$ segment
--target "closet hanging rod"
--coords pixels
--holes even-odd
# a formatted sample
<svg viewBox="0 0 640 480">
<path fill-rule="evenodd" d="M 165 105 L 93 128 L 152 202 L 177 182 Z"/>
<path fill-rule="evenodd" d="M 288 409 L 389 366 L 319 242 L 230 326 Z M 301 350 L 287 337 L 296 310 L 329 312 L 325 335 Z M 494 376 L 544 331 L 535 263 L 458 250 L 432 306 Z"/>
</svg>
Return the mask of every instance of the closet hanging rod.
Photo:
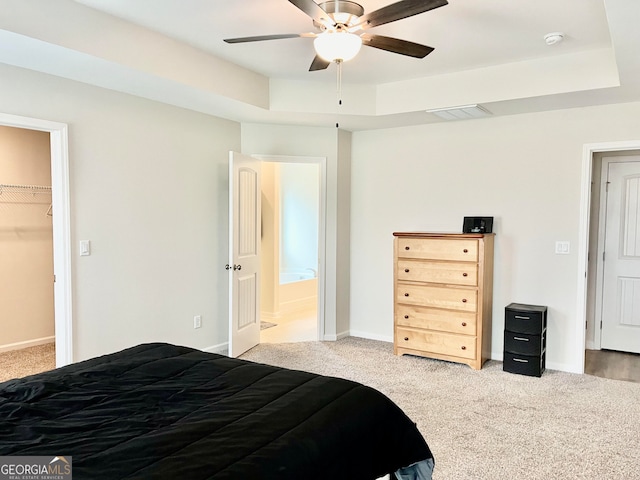
<svg viewBox="0 0 640 480">
<path fill-rule="evenodd" d="M 0 195 L 5 190 L 10 191 L 14 191 L 29 193 L 51 193 L 52 188 L 51 186 L 31 185 L 2 184 L 0 184 Z"/>
</svg>

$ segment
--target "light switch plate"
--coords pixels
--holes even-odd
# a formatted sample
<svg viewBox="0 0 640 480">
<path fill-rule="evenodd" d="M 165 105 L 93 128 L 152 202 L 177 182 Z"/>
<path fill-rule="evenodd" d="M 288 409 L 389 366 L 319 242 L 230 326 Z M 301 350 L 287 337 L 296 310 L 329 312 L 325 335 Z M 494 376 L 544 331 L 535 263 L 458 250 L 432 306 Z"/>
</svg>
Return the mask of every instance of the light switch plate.
<svg viewBox="0 0 640 480">
<path fill-rule="evenodd" d="M 568 241 L 556 241 L 555 246 L 555 254 L 570 254 L 570 242 Z"/>
<path fill-rule="evenodd" d="M 80 256 L 89 256 L 91 253 L 91 245 L 89 240 L 81 240 L 80 243 Z"/>
</svg>

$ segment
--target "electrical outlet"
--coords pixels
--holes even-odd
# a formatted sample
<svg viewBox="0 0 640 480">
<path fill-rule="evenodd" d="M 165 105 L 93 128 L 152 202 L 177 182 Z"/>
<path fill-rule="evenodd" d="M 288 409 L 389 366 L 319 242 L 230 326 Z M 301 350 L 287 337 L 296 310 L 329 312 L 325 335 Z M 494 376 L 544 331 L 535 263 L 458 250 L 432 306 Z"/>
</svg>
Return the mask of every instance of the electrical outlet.
<svg viewBox="0 0 640 480">
<path fill-rule="evenodd" d="M 193 320 L 194 328 L 195 329 L 201 328 L 202 324 L 202 319 L 200 315 L 196 315 L 198 316 L 194 316 Z"/>
</svg>

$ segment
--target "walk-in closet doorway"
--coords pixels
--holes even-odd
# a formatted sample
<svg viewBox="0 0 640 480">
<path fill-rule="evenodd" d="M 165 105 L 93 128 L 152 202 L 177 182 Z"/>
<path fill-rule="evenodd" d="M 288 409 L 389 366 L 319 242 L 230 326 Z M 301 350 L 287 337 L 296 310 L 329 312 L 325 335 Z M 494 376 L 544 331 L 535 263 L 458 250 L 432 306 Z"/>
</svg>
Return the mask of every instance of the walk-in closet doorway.
<svg viewBox="0 0 640 480">
<path fill-rule="evenodd" d="M 54 329 L 56 352 L 56 366 L 62 366 L 71 363 L 73 358 L 72 345 L 71 278 L 70 213 L 68 140 L 66 124 L 0 113 L 0 127 L 31 130 L 46 133 L 49 137 L 50 161 L 50 202 L 42 214 L 50 218 L 51 224 L 53 263 L 52 275 L 46 281 L 53 282 L 53 293 Z M 24 186 L 19 182 L 6 182 L 15 187 Z"/>
</svg>

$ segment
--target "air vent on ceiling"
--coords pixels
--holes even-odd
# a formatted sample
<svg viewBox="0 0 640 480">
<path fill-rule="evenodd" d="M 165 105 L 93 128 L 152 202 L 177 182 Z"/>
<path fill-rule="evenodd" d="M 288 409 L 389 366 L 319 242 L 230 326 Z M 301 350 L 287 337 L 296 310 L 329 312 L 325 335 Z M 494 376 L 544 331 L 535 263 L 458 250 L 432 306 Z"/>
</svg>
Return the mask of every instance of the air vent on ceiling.
<svg viewBox="0 0 640 480">
<path fill-rule="evenodd" d="M 426 111 L 446 120 L 460 120 L 485 117 L 490 116 L 491 112 L 476 104 L 469 105 L 454 107 L 426 110 Z"/>
</svg>

